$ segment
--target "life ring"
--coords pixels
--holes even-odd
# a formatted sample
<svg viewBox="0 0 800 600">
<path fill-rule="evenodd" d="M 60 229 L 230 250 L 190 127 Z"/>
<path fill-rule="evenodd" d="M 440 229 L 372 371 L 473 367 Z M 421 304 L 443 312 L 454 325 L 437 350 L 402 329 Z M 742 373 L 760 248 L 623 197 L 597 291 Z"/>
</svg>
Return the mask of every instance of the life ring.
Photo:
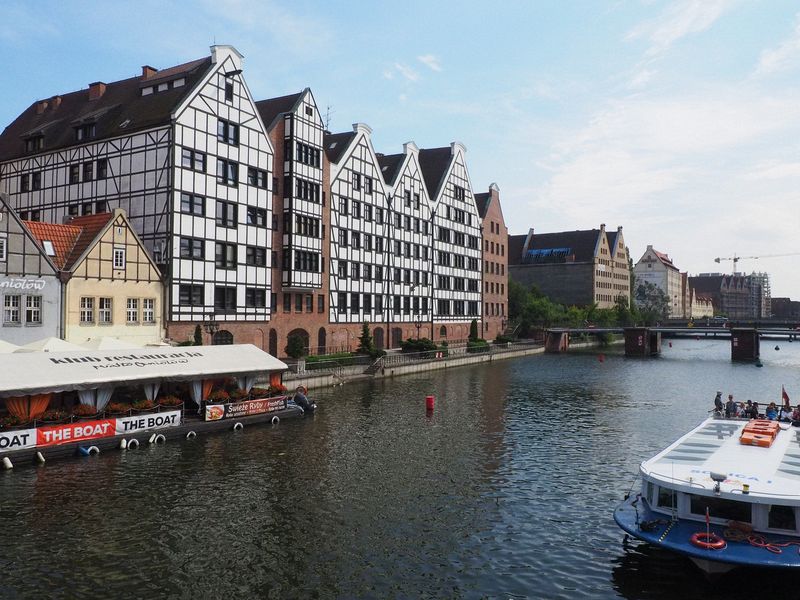
<svg viewBox="0 0 800 600">
<path fill-rule="evenodd" d="M 186 439 L 192 439 L 196 437 L 196 433 L 193 431 L 189 431 L 186 435 Z"/>
<path fill-rule="evenodd" d="M 139 447 L 139 442 L 137 439 L 133 438 L 128 441 L 127 445 L 127 449 L 138 449 Z"/>
<path fill-rule="evenodd" d="M 155 445 L 156 444 L 165 443 L 166 441 L 166 437 L 162 434 L 157 434 L 154 440 Z"/>
<path fill-rule="evenodd" d="M 691 543 L 699 548 L 715 550 L 723 550 L 727 545 L 726 540 L 714 533 L 696 532 L 690 538 Z"/>
<path fill-rule="evenodd" d="M 276 425 L 280 423 L 280 418 L 277 416 L 273 416 L 272 420 L 271 421 L 272 425 Z"/>
<path fill-rule="evenodd" d="M 96 455 L 100 454 L 100 449 L 96 446 L 92 446 L 88 448 L 88 454 L 91 455 Z"/>
<path fill-rule="evenodd" d="M 241 422 L 238 422 L 233 425 L 233 430 L 236 431 L 242 430 L 244 426 L 243 425 Z"/>
</svg>

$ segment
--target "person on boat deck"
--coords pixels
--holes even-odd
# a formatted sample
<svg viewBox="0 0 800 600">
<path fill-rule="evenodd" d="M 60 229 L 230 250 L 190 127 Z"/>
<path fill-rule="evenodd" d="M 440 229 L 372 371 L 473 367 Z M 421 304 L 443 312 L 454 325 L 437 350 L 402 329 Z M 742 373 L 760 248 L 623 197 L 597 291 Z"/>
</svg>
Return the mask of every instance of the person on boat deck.
<svg viewBox="0 0 800 600">
<path fill-rule="evenodd" d="M 721 415 L 724 409 L 722 399 L 721 400 L 722 392 L 718 391 L 714 399 L 714 410 Z"/>
<path fill-rule="evenodd" d="M 306 395 L 307 390 L 303 385 L 297 387 L 294 397 L 294 402 L 304 410 L 308 410 L 310 403 Z"/>
<path fill-rule="evenodd" d="M 747 403 L 749 407 L 749 413 L 747 416 L 750 418 L 755 419 L 759 418 L 759 407 L 757 402 L 752 402 L 748 399 Z"/>
<path fill-rule="evenodd" d="M 737 406 L 736 413 L 736 417 L 742 418 L 746 417 L 746 410 L 747 410 L 744 403 L 743 402 L 739 402 Z"/>
<path fill-rule="evenodd" d="M 778 411 L 778 420 L 784 422 L 788 422 L 791 420 L 792 410 L 791 406 L 786 404 L 782 404 Z"/>
<path fill-rule="evenodd" d="M 800 405 L 799 403 L 792 413 L 791 417 L 792 421 L 800 421 Z"/>
<path fill-rule="evenodd" d="M 725 417 L 728 418 L 735 416 L 736 405 L 733 399 L 733 395 L 729 393 L 728 399 L 725 405 Z"/>
<path fill-rule="evenodd" d="M 776 420 L 778 416 L 778 410 L 776 404 L 772 401 L 768 406 L 765 412 L 766 418 L 770 420 Z"/>
</svg>

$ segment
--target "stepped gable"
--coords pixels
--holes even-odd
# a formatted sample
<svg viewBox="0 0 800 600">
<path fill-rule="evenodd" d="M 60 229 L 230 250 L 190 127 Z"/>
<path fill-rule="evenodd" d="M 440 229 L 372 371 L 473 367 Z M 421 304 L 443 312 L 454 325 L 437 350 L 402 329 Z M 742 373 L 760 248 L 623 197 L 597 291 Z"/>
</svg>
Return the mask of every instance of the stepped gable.
<svg viewBox="0 0 800 600">
<path fill-rule="evenodd" d="M 206 57 L 160 71 L 143 66 L 143 75 L 106 84 L 98 82 L 85 89 L 34 102 L 7 127 L 0 136 L 0 161 L 4 161 L 127 134 L 134 131 L 170 124 L 172 112 L 189 93 L 211 65 L 211 57 Z M 181 78 L 185 79 L 184 85 L 143 96 L 141 89 Z M 94 123 L 96 133 L 89 139 L 78 141 L 75 134 L 76 127 Z M 25 138 L 43 136 L 42 148 L 32 153 L 25 153 Z"/>
<path fill-rule="evenodd" d="M 395 181 L 399 173 L 400 168 L 405 158 L 405 153 L 389 155 L 377 154 L 378 161 L 384 181 L 387 185 L 392 185 Z"/>
<path fill-rule="evenodd" d="M 305 92 L 300 92 L 292 94 L 258 101 L 255 104 L 263 122 L 268 131 L 272 129 L 274 125 L 274 121 L 280 116 L 292 110 Z"/>
<path fill-rule="evenodd" d="M 337 164 L 350 143 L 356 135 L 356 131 L 351 131 L 335 134 L 325 133 L 323 143 L 326 155 L 331 163 Z"/>
<path fill-rule="evenodd" d="M 419 154 L 419 161 L 423 176 L 424 181 L 428 191 L 429 198 L 433 200 L 437 198 L 440 187 L 450 165 L 452 157 L 452 148 L 448 147 L 429 149 L 420 149 Z"/>
</svg>

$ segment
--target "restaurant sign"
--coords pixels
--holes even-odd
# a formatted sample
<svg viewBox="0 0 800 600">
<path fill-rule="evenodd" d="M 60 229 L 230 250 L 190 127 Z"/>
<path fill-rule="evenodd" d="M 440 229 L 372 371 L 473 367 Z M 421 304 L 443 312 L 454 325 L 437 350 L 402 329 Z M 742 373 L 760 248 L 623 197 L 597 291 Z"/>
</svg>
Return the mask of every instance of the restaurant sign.
<svg viewBox="0 0 800 600">
<path fill-rule="evenodd" d="M 250 400 L 236 403 L 206 405 L 205 420 L 208 421 L 230 418 L 236 418 L 272 412 L 285 409 L 287 405 L 287 396 L 281 397 Z"/>
<path fill-rule="evenodd" d="M 27 429 L 25 430 L 17 430 L 4 432 L 0 432 L 0 451 L 11 451 L 35 447 L 37 438 L 35 429 Z"/>
<path fill-rule="evenodd" d="M 35 443 L 30 446 L 15 446 L 9 449 L 37 446 L 44 447 L 79 442 L 88 441 L 121 435 L 125 435 L 147 430 L 178 426 L 181 420 L 181 410 L 172 411 L 124 417 L 75 422 L 67 424 L 41 427 L 30 431 L 34 432 Z M 25 432 L 10 432 L 6 435 L 24 433 Z M 4 449 L 0 441 L 0 450 Z"/>
</svg>

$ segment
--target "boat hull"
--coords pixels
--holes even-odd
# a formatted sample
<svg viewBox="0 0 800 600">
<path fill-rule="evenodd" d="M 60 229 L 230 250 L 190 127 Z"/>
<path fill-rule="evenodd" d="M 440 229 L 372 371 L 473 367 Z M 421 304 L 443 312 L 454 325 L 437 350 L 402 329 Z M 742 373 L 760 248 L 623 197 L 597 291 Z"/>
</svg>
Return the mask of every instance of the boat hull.
<svg viewBox="0 0 800 600">
<path fill-rule="evenodd" d="M 618 526 L 633 537 L 688 557 L 704 572 L 712 574 L 722 573 L 737 567 L 800 568 L 800 538 L 765 536 L 767 542 L 774 544 L 789 543 L 788 547 L 773 546 L 773 552 L 760 545 L 753 545 L 747 540 L 738 541 L 726 540 L 726 546 L 722 549 L 706 549 L 695 546 L 690 540 L 693 534 L 706 531 L 705 523 L 685 520 L 670 521 L 669 516 L 651 511 L 646 500 L 637 495 L 630 497 L 617 507 L 614 513 L 614 518 Z M 722 538 L 725 527 L 711 523 L 710 532 Z M 645 530 L 640 526 L 646 524 Z"/>
</svg>

